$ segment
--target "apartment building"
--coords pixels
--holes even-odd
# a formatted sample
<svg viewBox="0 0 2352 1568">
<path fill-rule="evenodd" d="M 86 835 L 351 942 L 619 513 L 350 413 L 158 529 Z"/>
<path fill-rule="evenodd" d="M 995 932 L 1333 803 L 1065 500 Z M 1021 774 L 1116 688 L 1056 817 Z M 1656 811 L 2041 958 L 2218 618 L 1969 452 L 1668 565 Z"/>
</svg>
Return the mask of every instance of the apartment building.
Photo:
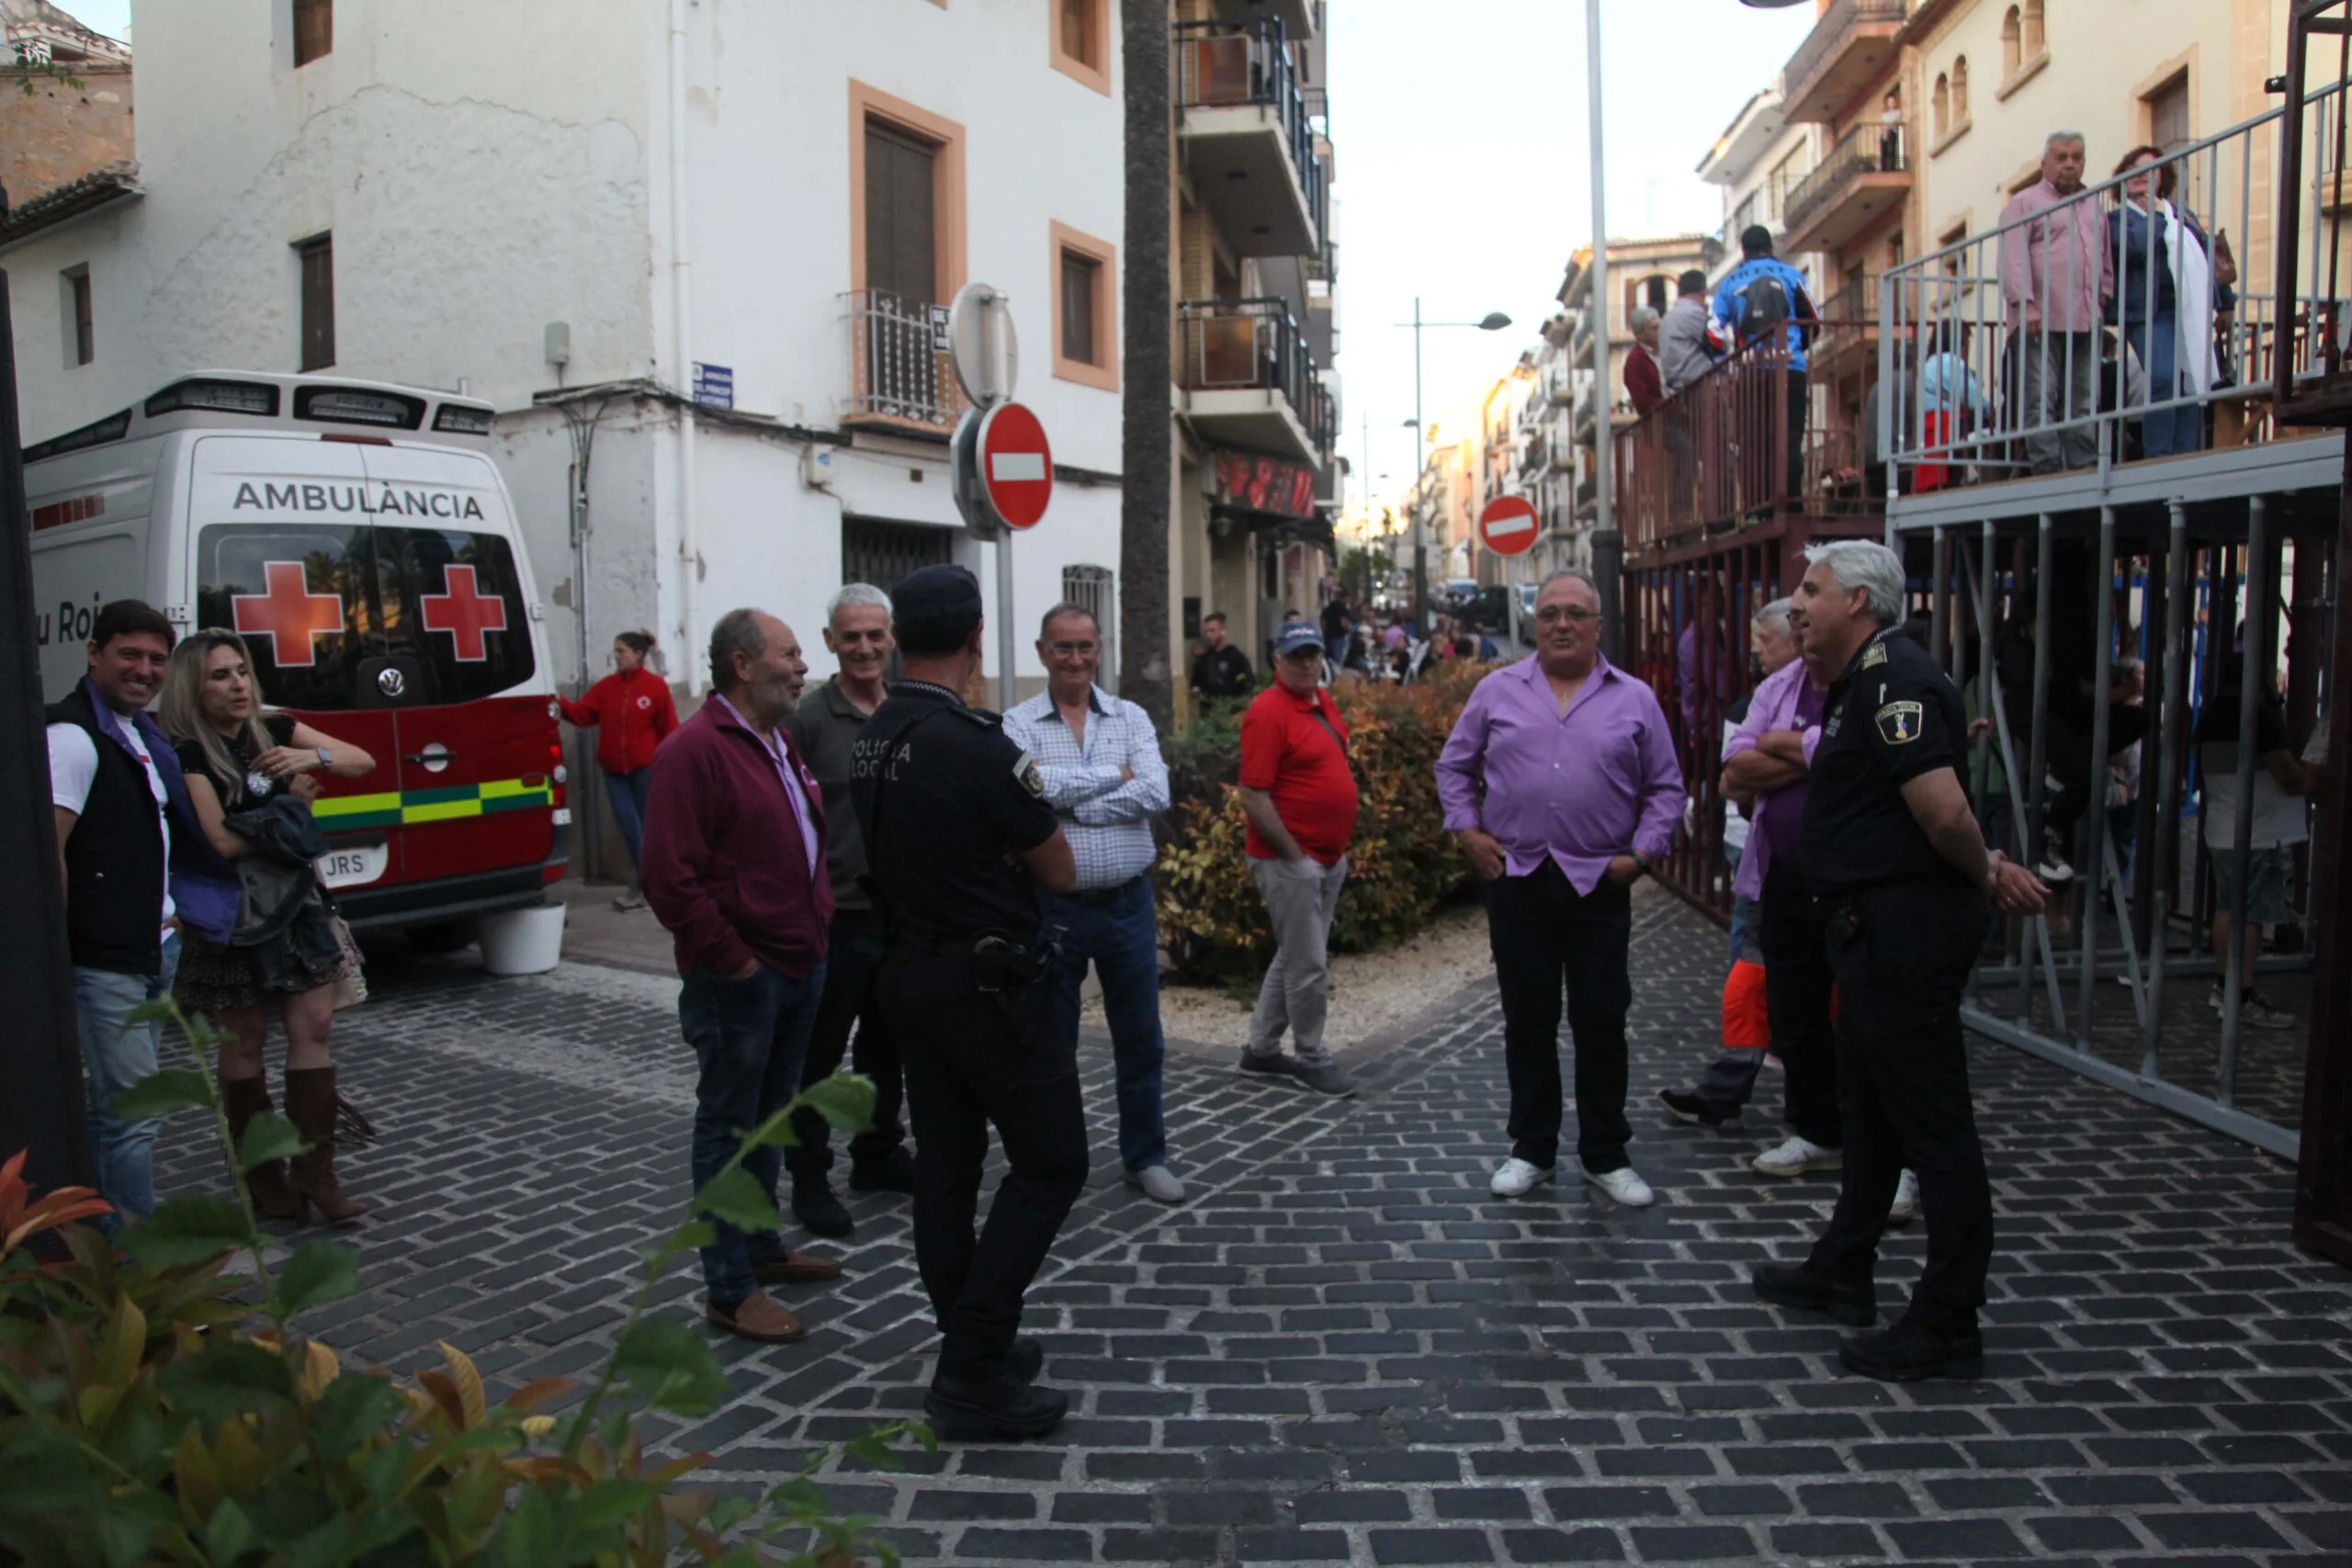
<svg viewBox="0 0 2352 1568">
<path fill-rule="evenodd" d="M 1171 642 L 1181 649 L 1197 636 L 1204 614 L 1224 612 L 1232 639 L 1260 661 L 1286 610 L 1312 611 L 1338 554 L 1331 526 L 1342 503 L 1336 351 L 1337 246 L 1331 226 L 1331 166 L 1322 0 L 1179 0 L 1171 41 L 1177 175 L 1171 205 L 1175 308 Z"/>
<path fill-rule="evenodd" d="M 273 6 L 157 6 L 140 13 L 136 182 L 50 223 L 0 227 L 12 290 L 25 438 L 35 441 L 120 410 L 173 378 L 205 367 L 311 371 L 467 391 L 499 410 L 495 438 L 540 581 L 559 681 L 596 674 L 614 632 L 652 628 L 673 680 L 699 688 L 702 644 L 718 615 L 748 602 L 782 615 L 813 649 L 827 597 L 842 580 L 892 581 L 930 560 L 967 561 L 995 601 L 992 548 L 968 537 L 952 502 L 946 439 L 966 407 L 939 341 L 944 305 L 975 278 L 1004 289 L 1029 354 L 1019 390 L 1051 434 L 1060 480 L 1048 517 L 1015 547 L 1014 622 L 1070 595 L 1115 604 L 1120 455 L 1116 246 L 1125 211 L 1115 14 L 1107 0 L 863 0 L 854 7 L 715 6 L 681 0 L 281 0 Z M 76 364 L 59 278 L 88 276 L 95 354 Z M 1043 679 L 1023 636 L 1018 673 Z"/>
<path fill-rule="evenodd" d="M 1788 196 L 1810 175 L 1817 159 L 1817 129 L 1785 119 L 1781 92 L 1776 85 L 1754 95 L 1731 120 L 1694 168 L 1701 179 L 1722 188 L 1724 219 L 1717 239 L 1718 252 L 1707 274 L 1712 288 L 1739 264 L 1741 236 L 1749 227 L 1760 225 L 1772 233 L 1777 249 L 1813 281 L 1820 282 L 1819 257 L 1787 250 L 1784 215 Z"/>
<path fill-rule="evenodd" d="M 1582 466 L 1589 452 L 1575 444 L 1571 428 L 1577 389 L 1591 380 L 1590 362 L 1574 359 L 1571 350 L 1577 319 L 1564 310 L 1546 322 L 1540 337 L 1522 361 L 1531 372 L 1525 396 L 1519 401 L 1516 425 L 1521 491 L 1535 506 L 1543 532 L 1532 558 L 1542 570 L 1589 567 L 1589 530 L 1577 525 L 1577 490 L 1590 479 Z"/>
</svg>

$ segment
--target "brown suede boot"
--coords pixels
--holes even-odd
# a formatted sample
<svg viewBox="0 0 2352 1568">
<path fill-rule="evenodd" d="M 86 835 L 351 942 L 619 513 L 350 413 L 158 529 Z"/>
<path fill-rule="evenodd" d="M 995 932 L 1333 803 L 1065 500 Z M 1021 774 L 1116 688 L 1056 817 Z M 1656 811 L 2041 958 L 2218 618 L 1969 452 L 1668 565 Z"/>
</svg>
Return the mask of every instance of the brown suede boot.
<svg viewBox="0 0 2352 1568">
<path fill-rule="evenodd" d="M 246 1182 L 254 1208 L 265 1218 L 300 1222 L 308 1212 L 308 1204 L 288 1187 L 285 1162 L 272 1159 L 246 1173 Z M 241 1149 L 248 1124 L 256 1114 L 272 1109 L 265 1075 L 248 1078 L 221 1078 L 219 1083 L 232 1141 Z"/>
<path fill-rule="evenodd" d="M 310 1149 L 289 1161 L 289 1185 L 296 1198 L 315 1206 L 327 1223 L 351 1224 L 368 1212 L 367 1206 L 348 1198 L 340 1188 L 334 1164 L 337 1101 L 334 1067 L 288 1070 L 286 1075 L 287 1112 Z"/>
</svg>

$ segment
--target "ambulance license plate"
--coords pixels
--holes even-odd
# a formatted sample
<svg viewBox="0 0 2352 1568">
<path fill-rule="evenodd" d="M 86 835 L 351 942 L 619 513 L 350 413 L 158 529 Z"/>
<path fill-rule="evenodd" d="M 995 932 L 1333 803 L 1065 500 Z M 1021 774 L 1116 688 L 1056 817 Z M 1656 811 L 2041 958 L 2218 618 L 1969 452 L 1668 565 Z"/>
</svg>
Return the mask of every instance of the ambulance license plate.
<svg viewBox="0 0 2352 1568">
<path fill-rule="evenodd" d="M 332 850 L 314 863 L 321 883 L 332 889 L 343 889 L 372 884 L 383 875 L 388 863 L 388 846 L 381 844 Z"/>
</svg>

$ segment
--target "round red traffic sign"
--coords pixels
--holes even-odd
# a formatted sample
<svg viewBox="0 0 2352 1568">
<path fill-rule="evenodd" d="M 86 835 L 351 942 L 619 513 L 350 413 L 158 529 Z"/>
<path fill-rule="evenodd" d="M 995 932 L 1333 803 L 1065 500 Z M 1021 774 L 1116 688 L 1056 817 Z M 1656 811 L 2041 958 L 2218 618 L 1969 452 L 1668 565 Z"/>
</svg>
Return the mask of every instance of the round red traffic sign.
<svg viewBox="0 0 2352 1568">
<path fill-rule="evenodd" d="M 1540 531 L 1537 511 L 1524 497 L 1505 495 L 1491 501 L 1481 512 L 1477 525 L 1480 540 L 1490 552 L 1510 558 L 1522 554 L 1532 548 Z"/>
<path fill-rule="evenodd" d="M 1046 513 L 1053 491 L 1053 465 L 1049 445 L 1042 424 L 1033 412 L 1019 403 L 1005 401 L 995 404 L 982 418 L 978 434 L 978 463 L 982 488 L 999 516 L 1010 526 L 1020 531 L 1035 526 Z"/>
</svg>

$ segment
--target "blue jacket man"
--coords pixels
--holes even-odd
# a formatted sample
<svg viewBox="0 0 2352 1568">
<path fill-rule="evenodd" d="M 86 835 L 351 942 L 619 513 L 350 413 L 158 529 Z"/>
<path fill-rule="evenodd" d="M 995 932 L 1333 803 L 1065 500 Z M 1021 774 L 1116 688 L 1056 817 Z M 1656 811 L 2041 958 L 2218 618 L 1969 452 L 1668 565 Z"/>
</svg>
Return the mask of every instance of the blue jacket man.
<svg viewBox="0 0 2352 1568">
<path fill-rule="evenodd" d="M 1741 239 L 1744 260 L 1720 284 L 1713 298 L 1713 315 L 1732 324 L 1744 346 L 1758 330 L 1748 323 L 1759 300 L 1753 290 L 1758 283 L 1775 284 L 1786 301 L 1786 344 L 1788 355 L 1788 441 L 1782 493 L 1793 498 L 1804 493 L 1804 439 L 1809 404 L 1806 347 L 1818 319 L 1802 272 L 1773 255 L 1770 230 L 1757 224 L 1744 231 Z"/>
</svg>

